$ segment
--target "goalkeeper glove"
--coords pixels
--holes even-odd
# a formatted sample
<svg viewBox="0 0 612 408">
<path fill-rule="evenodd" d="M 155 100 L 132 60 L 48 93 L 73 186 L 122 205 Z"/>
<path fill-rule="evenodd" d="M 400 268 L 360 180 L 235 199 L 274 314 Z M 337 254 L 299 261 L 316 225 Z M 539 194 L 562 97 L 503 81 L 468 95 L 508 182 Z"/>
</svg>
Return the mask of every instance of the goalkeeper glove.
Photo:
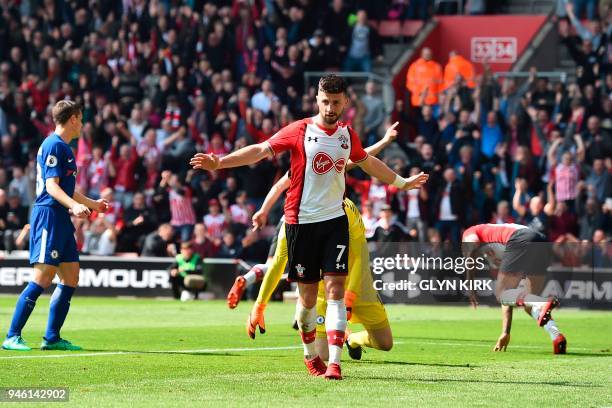
<svg viewBox="0 0 612 408">
<path fill-rule="evenodd" d="M 251 312 L 247 320 L 246 328 L 248 336 L 255 340 L 256 328 L 259 327 L 260 334 L 265 334 L 265 329 L 264 312 L 267 304 L 261 304 L 256 302 L 253 307 Z"/>
<path fill-rule="evenodd" d="M 344 300 L 346 308 L 347 314 L 347 320 L 351 320 L 352 316 L 352 310 L 353 304 L 357 296 L 356 292 L 348 291 L 349 290 L 345 291 Z"/>
</svg>

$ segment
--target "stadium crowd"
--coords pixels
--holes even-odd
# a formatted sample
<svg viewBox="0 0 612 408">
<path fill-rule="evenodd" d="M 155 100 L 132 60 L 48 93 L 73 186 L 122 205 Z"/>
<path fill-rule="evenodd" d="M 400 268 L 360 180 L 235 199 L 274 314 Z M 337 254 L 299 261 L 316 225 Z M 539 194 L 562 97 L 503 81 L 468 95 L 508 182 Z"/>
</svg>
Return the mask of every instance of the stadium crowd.
<svg viewBox="0 0 612 408">
<path fill-rule="evenodd" d="M 202 257 L 240 258 L 256 263 L 266 261 L 268 231 L 250 231 L 250 217 L 263 201 L 270 187 L 288 168 L 288 157 L 282 155 L 250 167 L 207 173 L 189 170 L 188 159 L 197 151 L 223 155 L 248 144 L 264 141 L 291 121 L 316 114 L 315 88 L 304 88 L 304 71 L 339 70 L 368 71 L 382 52 L 380 37 L 368 24 L 369 18 L 397 17 L 394 10 L 407 17 L 428 18 L 415 8 L 420 2 L 389 1 L 386 8 L 369 1 L 197 0 L 184 3 L 153 0 L 5 1 L 0 2 L 0 227 L 3 237 L 0 247 L 8 251 L 28 245 L 19 235 L 28 221 L 28 208 L 34 200 L 37 149 L 42 139 L 54 130 L 49 107 L 62 98 L 78 99 L 84 106 L 84 129 L 75 149 L 78 167 L 77 188 L 88 196 L 105 198 L 113 204 L 107 214 L 93 214 L 89 220 L 74 219 L 81 252 L 91 254 L 137 253 L 154 256 L 176 256 L 178 243 L 191 240 L 194 251 Z M 447 59 L 425 48 L 417 63 L 426 74 L 412 77 L 407 95 L 398 95 L 393 112 L 387 113 L 374 83 L 367 83 L 364 96 L 350 89 L 351 105 L 343 119 L 352 124 L 366 145 L 376 142 L 390 123 L 400 121 L 399 154 L 386 156 L 387 162 L 404 175 L 422 170 L 433 176 L 423 191 L 398 192 L 356 171 L 348 176 L 349 194 L 361 208 L 372 240 L 458 241 L 463 227 L 480 222 L 515 222 L 529 224 L 556 242 L 609 241 L 610 233 L 612 166 L 612 72 L 609 67 L 610 10 L 586 29 L 568 6 L 569 18 L 563 41 L 578 64 L 577 81 L 567 84 L 553 83 L 533 72 L 523 85 L 507 79 L 500 85 L 485 66 L 484 74 L 476 76 L 470 62 L 455 54 Z M 281 205 L 269 222 L 279 220 Z"/>
</svg>

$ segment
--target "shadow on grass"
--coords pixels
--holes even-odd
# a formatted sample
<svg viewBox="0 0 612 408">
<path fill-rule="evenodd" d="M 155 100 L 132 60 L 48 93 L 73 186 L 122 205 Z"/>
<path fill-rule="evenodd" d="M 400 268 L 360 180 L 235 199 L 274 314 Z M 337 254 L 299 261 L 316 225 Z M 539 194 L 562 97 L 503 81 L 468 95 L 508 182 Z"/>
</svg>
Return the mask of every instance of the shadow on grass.
<svg viewBox="0 0 612 408">
<path fill-rule="evenodd" d="M 250 355 L 257 356 L 258 358 L 267 357 L 278 359 L 295 359 L 294 355 L 280 355 L 277 353 L 273 353 L 277 350 L 259 350 L 253 349 L 258 353 L 254 353 L 250 350 L 241 351 L 231 350 L 226 352 L 220 351 L 208 351 L 204 350 L 200 351 L 195 350 L 193 351 L 184 350 L 186 351 L 142 350 L 108 349 L 89 349 L 80 351 L 83 353 L 100 353 L 101 357 L 107 354 L 134 355 L 179 355 L 202 356 L 244 357 Z M 81 354 L 78 352 L 72 352 L 76 355 Z M 293 349 L 287 350 L 292 351 Z"/>
<path fill-rule="evenodd" d="M 439 367 L 462 368 L 477 368 L 480 366 L 469 364 L 455 364 L 433 363 L 414 362 L 406 361 L 399 361 L 377 360 L 363 360 L 359 361 L 352 361 L 352 363 L 361 364 L 397 365 L 414 366 L 430 366 Z"/>
<path fill-rule="evenodd" d="M 598 350 L 600 351 L 586 352 L 574 352 L 570 351 L 566 353 L 566 355 L 571 356 L 593 357 L 612 357 L 612 352 L 609 350 Z"/>
<path fill-rule="evenodd" d="M 567 387 L 590 388 L 604 388 L 603 385 L 580 383 L 575 383 L 567 381 L 514 381 L 492 380 L 462 379 L 439 378 L 425 379 L 407 379 L 403 377 L 396 376 L 392 377 L 385 377 L 367 376 L 367 380 L 373 380 L 390 381 L 394 382 L 401 381 L 404 383 L 464 383 L 489 384 L 516 385 L 534 386 L 535 385 L 544 386 Z M 348 379 L 349 375 L 344 377 Z"/>
<path fill-rule="evenodd" d="M 475 343 L 488 344 L 488 340 L 482 339 L 459 339 L 455 338 L 435 337 L 430 337 L 408 336 L 395 336 L 394 334 L 394 339 L 401 340 L 405 342 L 404 344 L 409 344 L 412 339 L 415 345 L 418 345 L 418 341 L 422 341 L 422 340 L 435 342 L 438 341 L 442 342 L 445 341 L 458 343 L 456 342 Z"/>
</svg>

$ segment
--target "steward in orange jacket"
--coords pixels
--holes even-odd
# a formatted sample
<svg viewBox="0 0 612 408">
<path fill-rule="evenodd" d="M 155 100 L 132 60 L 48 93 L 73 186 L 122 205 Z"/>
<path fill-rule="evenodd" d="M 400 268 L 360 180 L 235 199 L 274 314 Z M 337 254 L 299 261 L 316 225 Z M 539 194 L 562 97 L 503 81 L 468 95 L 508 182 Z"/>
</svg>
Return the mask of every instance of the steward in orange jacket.
<svg viewBox="0 0 612 408">
<path fill-rule="evenodd" d="M 471 62 L 460 55 L 455 51 L 451 51 L 449 55 L 449 60 L 444 69 L 444 84 L 443 91 L 454 84 L 457 75 L 461 75 L 468 87 L 473 88 L 475 87 L 474 76 L 474 68 Z"/>
<path fill-rule="evenodd" d="M 406 82 L 406 87 L 411 93 L 411 102 L 412 106 L 432 105 L 438 105 L 438 95 L 442 88 L 442 69 L 440 64 L 432 60 L 432 53 L 430 49 L 426 47 L 421 51 L 421 57 L 410 66 L 407 73 Z"/>
</svg>

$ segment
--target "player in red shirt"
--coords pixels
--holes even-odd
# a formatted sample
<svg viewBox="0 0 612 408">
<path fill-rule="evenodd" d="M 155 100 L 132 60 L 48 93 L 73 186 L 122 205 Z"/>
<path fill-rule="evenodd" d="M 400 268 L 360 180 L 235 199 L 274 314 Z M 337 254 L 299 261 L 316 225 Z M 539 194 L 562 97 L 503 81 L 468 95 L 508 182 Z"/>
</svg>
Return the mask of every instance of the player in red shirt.
<svg viewBox="0 0 612 408">
<path fill-rule="evenodd" d="M 484 253 L 492 267 L 499 269 L 496 284 L 496 296 L 502 306 L 502 313 L 503 319 L 502 332 L 493 351 L 505 351 L 510 340 L 513 307 L 523 307 L 526 313 L 533 317 L 549 334 L 553 343 L 553 350 L 555 354 L 565 354 L 567 345 L 566 339 L 560 332 L 551 314 L 552 309 L 560 304 L 556 298 L 546 298 L 532 294 L 541 292 L 544 286 L 546 269 L 550 262 L 550 252 L 544 236 L 538 232 L 526 226 L 517 224 L 480 224 L 469 228 L 463 233 L 462 244 L 463 254 L 467 257 L 473 257 Z M 475 294 L 470 294 L 470 300 L 473 305 L 477 305 Z M 527 279 L 525 287 L 518 287 L 523 278 Z"/>
<path fill-rule="evenodd" d="M 213 154 L 198 153 L 189 161 L 194 169 L 215 170 L 248 165 L 285 151 L 291 151 L 291 183 L 286 195 L 285 211 L 289 280 L 298 281 L 299 299 L 297 318 L 304 349 L 306 367 L 312 375 L 325 377 L 329 379 L 341 379 L 340 360 L 347 322 L 344 300 L 344 283 L 348 270 L 348 222 L 343 206 L 345 183 L 345 167 L 349 159 L 361 167 L 365 172 L 387 184 L 392 184 L 401 189 L 420 188 L 427 180 L 429 176 L 422 173 L 406 179 L 398 175 L 382 162 L 364 151 L 358 136 L 352 128 L 338 121 L 348 103 L 346 82 L 333 74 L 320 78 L 317 97 L 319 112 L 316 116 L 294 122 L 282 129 L 265 142 L 248 146 L 221 158 Z M 325 282 L 327 302 L 326 330 L 328 335 L 329 363 L 327 368 L 315 349 L 316 324 L 316 304 L 318 283 L 322 278 Z M 250 325 L 257 326 L 258 322 L 249 321 Z"/>
</svg>

